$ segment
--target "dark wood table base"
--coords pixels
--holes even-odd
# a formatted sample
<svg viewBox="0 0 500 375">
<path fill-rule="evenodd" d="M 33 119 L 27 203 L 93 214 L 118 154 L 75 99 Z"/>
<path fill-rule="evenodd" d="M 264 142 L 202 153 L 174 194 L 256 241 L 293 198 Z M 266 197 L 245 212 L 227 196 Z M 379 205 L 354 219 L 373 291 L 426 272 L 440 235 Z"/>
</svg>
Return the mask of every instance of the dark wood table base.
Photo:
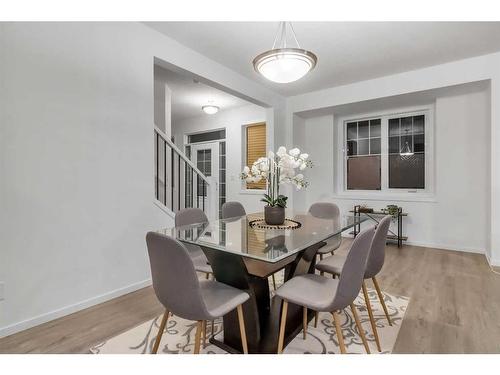
<svg viewBox="0 0 500 375">
<path fill-rule="evenodd" d="M 269 263 L 263 262 L 263 268 L 269 274 L 261 275 L 250 274 L 244 260 L 240 255 L 204 247 L 202 248 L 208 259 L 213 270 L 216 280 L 248 292 L 250 297 L 243 307 L 249 353 L 277 353 L 279 327 L 282 305 L 282 300 L 277 297 L 271 297 L 267 277 L 285 267 L 285 281 L 302 274 L 314 272 L 316 252 L 324 243 L 318 243 L 290 257 L 289 262 L 280 262 L 276 264 L 276 269 L 269 268 Z M 213 337 L 208 341 L 230 353 L 242 353 L 241 341 L 237 314 L 236 310 L 226 314 L 223 319 L 224 337 L 222 342 Z M 288 309 L 284 345 L 293 340 L 302 329 L 302 307 L 290 303 Z M 255 263 L 252 259 L 252 272 L 256 273 Z M 315 316 L 312 310 L 309 314 L 309 321 Z"/>
</svg>

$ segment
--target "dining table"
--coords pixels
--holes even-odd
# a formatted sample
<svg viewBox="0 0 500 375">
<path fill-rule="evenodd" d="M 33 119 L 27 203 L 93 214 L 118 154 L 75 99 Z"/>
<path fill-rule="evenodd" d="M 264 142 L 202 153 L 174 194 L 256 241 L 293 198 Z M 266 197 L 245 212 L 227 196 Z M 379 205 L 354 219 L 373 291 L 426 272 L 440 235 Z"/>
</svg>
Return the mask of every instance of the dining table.
<svg viewBox="0 0 500 375">
<path fill-rule="evenodd" d="M 267 278 L 280 271 L 280 281 L 285 282 L 296 276 L 315 272 L 316 251 L 329 239 L 337 236 L 366 220 L 365 216 L 341 215 L 334 218 L 316 217 L 309 213 L 287 210 L 285 225 L 279 227 L 265 225 L 264 213 L 254 213 L 232 218 L 216 220 L 184 226 L 159 230 L 159 232 L 173 237 L 183 243 L 198 246 L 204 252 L 213 271 L 214 278 L 218 281 L 245 291 L 251 296 L 243 307 L 249 353 L 276 353 L 277 349 L 282 302 L 274 293 Z M 242 353 L 238 316 L 234 310 L 223 317 L 223 332 L 211 337 L 208 341 L 230 353 Z M 284 345 L 286 346 L 302 330 L 302 307 L 290 304 L 288 308 Z M 315 315 L 311 310 L 307 316 L 310 321 Z"/>
</svg>

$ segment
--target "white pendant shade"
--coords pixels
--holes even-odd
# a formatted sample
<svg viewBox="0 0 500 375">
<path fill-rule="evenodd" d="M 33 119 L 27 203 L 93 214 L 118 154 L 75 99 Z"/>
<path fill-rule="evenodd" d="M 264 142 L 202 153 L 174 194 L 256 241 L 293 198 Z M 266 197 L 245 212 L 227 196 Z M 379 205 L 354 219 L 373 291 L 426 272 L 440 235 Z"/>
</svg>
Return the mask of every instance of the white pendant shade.
<svg viewBox="0 0 500 375">
<path fill-rule="evenodd" d="M 219 111 L 219 107 L 218 106 L 210 105 L 206 105 L 202 107 L 202 110 L 207 114 L 214 114 L 218 112 Z"/>
<path fill-rule="evenodd" d="M 253 61 L 254 69 L 268 80 L 278 83 L 287 83 L 295 81 L 301 78 L 314 68 L 317 62 L 317 58 L 315 54 L 309 51 L 302 49 L 299 44 L 295 35 L 292 25 L 288 23 L 292 33 L 295 42 L 296 48 L 287 48 L 287 23 L 281 21 L 272 49 L 265 52 L 257 56 Z M 279 47 L 275 48 L 276 44 Z"/>
<path fill-rule="evenodd" d="M 310 52 L 304 50 L 292 48 L 282 48 L 268 51 L 258 56 L 254 60 L 254 64 L 255 70 L 271 81 L 279 83 L 287 83 L 295 81 L 306 75 L 316 64 L 316 57 Z"/>
<path fill-rule="evenodd" d="M 405 144 L 400 151 L 400 154 L 403 158 L 413 156 L 414 154 L 411 149 L 408 142 L 406 140 Z M 406 137 L 408 137 L 408 130 L 406 130 Z"/>
<path fill-rule="evenodd" d="M 411 156 L 415 154 L 412 152 L 408 142 L 407 141 L 401 150 L 400 153 L 401 156 Z"/>
</svg>

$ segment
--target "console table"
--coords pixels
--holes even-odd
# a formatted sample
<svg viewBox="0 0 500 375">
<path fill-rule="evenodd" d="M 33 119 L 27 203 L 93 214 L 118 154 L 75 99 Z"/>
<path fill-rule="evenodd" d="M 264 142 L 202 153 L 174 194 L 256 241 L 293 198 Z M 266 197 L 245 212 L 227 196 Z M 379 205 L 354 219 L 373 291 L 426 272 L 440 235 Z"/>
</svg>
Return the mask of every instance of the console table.
<svg viewBox="0 0 500 375">
<path fill-rule="evenodd" d="M 398 247 L 402 247 L 403 241 L 407 241 L 408 237 L 403 235 L 403 230 L 402 226 L 403 222 L 403 218 L 409 215 L 403 211 L 400 206 L 396 217 L 397 223 L 397 233 L 396 233 L 389 229 L 389 233 L 387 237 L 388 240 L 392 240 L 397 242 Z M 388 213 L 383 211 L 377 211 L 367 212 L 363 210 L 360 211 L 361 207 L 360 205 L 355 205 L 353 210 L 349 211 L 356 216 L 364 215 L 373 221 L 377 223 L 380 221 L 379 217 L 388 215 Z M 361 228 L 361 223 L 359 223 L 353 227 L 353 231 L 349 233 L 355 236 L 360 232 Z"/>
</svg>

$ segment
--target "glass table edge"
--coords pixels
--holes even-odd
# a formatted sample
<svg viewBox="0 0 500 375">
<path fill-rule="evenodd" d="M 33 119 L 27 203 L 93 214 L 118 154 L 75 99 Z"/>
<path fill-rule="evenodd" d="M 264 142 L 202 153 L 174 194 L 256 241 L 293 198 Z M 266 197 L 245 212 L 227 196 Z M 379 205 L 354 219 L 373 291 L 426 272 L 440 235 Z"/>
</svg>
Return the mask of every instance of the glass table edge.
<svg viewBox="0 0 500 375">
<path fill-rule="evenodd" d="M 281 261 L 289 257 L 294 256 L 298 253 L 320 242 L 322 242 L 340 234 L 345 231 L 354 227 L 368 220 L 368 217 L 348 215 L 350 217 L 355 217 L 358 221 L 342 228 L 339 232 L 326 236 L 325 238 L 312 240 L 306 243 L 299 248 L 295 249 L 292 253 L 286 253 L 272 259 L 267 259 L 252 254 L 244 253 L 237 251 L 233 251 L 217 244 L 209 244 L 205 245 L 196 241 L 183 239 L 174 238 L 182 243 L 186 243 L 198 246 L 202 248 L 204 247 L 221 251 L 260 261 L 273 264 Z M 204 223 L 195 223 L 197 224 L 186 225 L 178 227 L 167 228 L 164 230 L 172 230 L 191 227 L 191 226 L 203 224 Z M 207 225 L 199 236 L 203 236 L 210 225 Z M 220 219 L 221 221 L 228 219 Z"/>
</svg>

